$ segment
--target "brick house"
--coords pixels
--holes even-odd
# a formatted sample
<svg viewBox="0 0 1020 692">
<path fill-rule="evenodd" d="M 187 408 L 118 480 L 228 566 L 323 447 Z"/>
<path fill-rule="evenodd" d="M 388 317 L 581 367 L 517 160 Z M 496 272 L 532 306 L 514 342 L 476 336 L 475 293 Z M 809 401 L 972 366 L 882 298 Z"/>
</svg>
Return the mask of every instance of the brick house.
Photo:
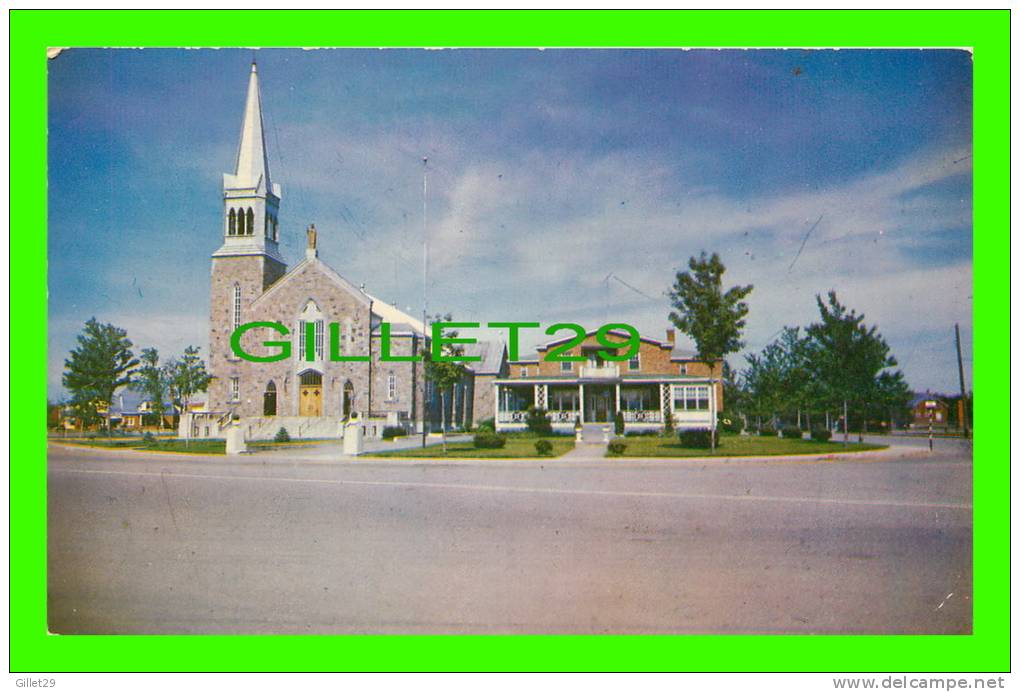
<svg viewBox="0 0 1020 692">
<path fill-rule="evenodd" d="M 722 410 L 722 360 L 710 365 L 697 359 L 695 353 L 676 346 L 675 330 L 669 329 L 663 341 L 641 336 L 638 354 L 626 361 L 604 360 L 598 351 L 606 348 L 596 340 L 596 331 L 589 332 L 579 344 L 562 355 L 582 356 L 585 360 L 554 362 L 545 358 L 551 348 L 565 343 L 565 338 L 538 346 L 535 353 L 510 361 L 507 376 L 493 379 L 494 413 L 498 431 L 524 428 L 527 409 L 532 406 L 546 409 L 555 429 L 562 432 L 572 429 L 576 423 L 611 423 L 619 410 L 629 430 L 651 430 L 663 428 L 667 415 L 671 415 L 676 429 L 711 427 L 716 412 Z M 609 332 L 626 338 L 626 333 Z"/>
<path fill-rule="evenodd" d="M 221 437 L 223 425 L 238 417 L 249 439 L 271 438 L 284 426 L 292 437 L 341 437 L 344 423 L 354 417 L 362 421 L 367 435 L 380 435 L 384 426 L 400 426 L 409 431 L 421 431 L 428 408 L 436 420 L 438 396 L 424 382 L 421 361 L 382 361 L 384 330 L 388 330 L 391 356 L 417 356 L 431 345 L 422 322 L 348 281 L 319 258 L 315 225 L 308 228 L 305 258 L 289 269 L 280 253 L 278 216 L 282 192 L 280 185 L 272 181 L 264 139 L 258 72 L 252 63 L 244 117 L 234 172 L 223 175 L 222 246 L 212 254 L 209 370 L 212 375 L 206 410 L 182 415 L 180 434 L 191 437 Z M 292 356 L 275 362 L 252 362 L 241 358 L 231 349 L 230 338 L 239 325 L 253 322 L 274 322 L 289 329 L 287 336 L 265 327 L 246 332 L 240 341 L 244 351 L 259 358 L 279 353 L 281 346 L 264 346 L 264 341 L 289 341 Z M 470 405 L 454 407 L 453 426 L 468 426 L 474 402 L 473 370 L 469 370 L 459 396 L 471 391 Z M 364 361 L 335 361 L 331 348 L 335 345 L 341 355 L 368 356 Z M 308 324 L 314 332 L 314 343 L 307 354 L 304 336 Z M 499 373 L 499 365 L 488 364 L 485 378 Z"/>
<path fill-rule="evenodd" d="M 927 429 L 930 421 L 934 428 L 948 428 L 949 414 L 949 406 L 939 395 L 926 392 L 914 397 L 909 403 L 911 414 L 911 427 Z"/>
</svg>

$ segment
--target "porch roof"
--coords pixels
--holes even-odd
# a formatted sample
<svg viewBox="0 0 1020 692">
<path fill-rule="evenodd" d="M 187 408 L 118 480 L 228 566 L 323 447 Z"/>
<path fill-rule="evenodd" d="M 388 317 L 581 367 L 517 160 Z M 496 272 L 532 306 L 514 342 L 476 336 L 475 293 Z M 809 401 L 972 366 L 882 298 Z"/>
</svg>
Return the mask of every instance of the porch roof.
<svg viewBox="0 0 1020 692">
<path fill-rule="evenodd" d="M 661 383 L 678 384 L 710 384 L 710 378 L 702 376 L 646 375 L 624 375 L 613 378 L 580 378 L 575 375 L 551 375 L 549 376 L 535 376 L 512 378 L 499 378 L 492 381 L 496 384 L 525 386 L 539 384 L 566 385 L 576 385 L 655 384 Z"/>
</svg>

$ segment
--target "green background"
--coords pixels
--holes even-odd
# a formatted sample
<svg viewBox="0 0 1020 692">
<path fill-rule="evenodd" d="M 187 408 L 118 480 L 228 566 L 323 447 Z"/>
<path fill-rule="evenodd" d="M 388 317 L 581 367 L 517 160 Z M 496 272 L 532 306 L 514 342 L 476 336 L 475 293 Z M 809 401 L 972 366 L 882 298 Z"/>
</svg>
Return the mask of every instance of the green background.
<svg viewBox="0 0 1020 692">
<path fill-rule="evenodd" d="M 11 336 L 11 395 L 10 528 L 10 665 L 12 671 L 181 670 L 842 670 L 1004 671 L 1009 664 L 1009 11 L 476 11 L 14 11 L 10 12 L 11 144 Z M 975 411 L 980 433 L 974 456 L 974 635 L 965 636 L 52 636 L 46 632 L 46 389 L 46 47 L 235 46 L 239 22 L 247 45 L 287 46 L 969 47 L 974 57 L 974 381 L 980 393 Z"/>
</svg>

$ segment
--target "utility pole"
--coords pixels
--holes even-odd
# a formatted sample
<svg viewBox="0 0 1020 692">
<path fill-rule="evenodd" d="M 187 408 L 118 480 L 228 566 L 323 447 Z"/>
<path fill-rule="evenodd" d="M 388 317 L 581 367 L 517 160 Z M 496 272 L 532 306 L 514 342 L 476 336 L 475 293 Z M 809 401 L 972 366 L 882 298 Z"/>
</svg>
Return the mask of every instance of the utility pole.
<svg viewBox="0 0 1020 692">
<path fill-rule="evenodd" d="M 966 392 L 962 359 L 959 324 L 955 324 L 955 340 L 958 365 L 961 398 L 958 408 L 958 413 L 959 421 L 965 439 L 969 439 L 969 428 L 967 420 L 967 415 Z"/>
<path fill-rule="evenodd" d="M 422 158 L 423 165 L 423 286 L 422 320 L 423 330 L 421 342 L 422 359 L 421 363 L 422 383 L 422 436 L 421 440 L 422 448 L 426 448 L 427 436 L 427 421 L 428 415 L 426 361 L 426 332 L 428 328 L 427 307 L 427 277 L 428 273 L 427 218 L 427 168 L 428 156 Z"/>
</svg>

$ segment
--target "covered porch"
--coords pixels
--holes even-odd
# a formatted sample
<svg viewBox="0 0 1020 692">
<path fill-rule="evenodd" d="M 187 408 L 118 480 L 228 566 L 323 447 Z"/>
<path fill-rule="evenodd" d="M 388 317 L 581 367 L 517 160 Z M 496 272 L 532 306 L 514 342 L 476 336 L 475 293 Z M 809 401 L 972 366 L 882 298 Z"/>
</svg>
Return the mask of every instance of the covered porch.
<svg viewBox="0 0 1020 692">
<path fill-rule="evenodd" d="M 527 410 L 533 406 L 546 410 L 555 431 L 570 432 L 576 423 L 613 423 L 616 412 L 620 410 L 628 430 L 662 429 L 668 410 L 672 413 L 674 426 L 678 428 L 710 427 L 715 407 L 711 400 L 714 389 L 706 379 L 698 382 L 649 381 L 631 382 L 539 381 L 499 380 L 494 383 L 496 409 L 494 413 L 497 430 L 520 430 L 526 428 Z"/>
</svg>

